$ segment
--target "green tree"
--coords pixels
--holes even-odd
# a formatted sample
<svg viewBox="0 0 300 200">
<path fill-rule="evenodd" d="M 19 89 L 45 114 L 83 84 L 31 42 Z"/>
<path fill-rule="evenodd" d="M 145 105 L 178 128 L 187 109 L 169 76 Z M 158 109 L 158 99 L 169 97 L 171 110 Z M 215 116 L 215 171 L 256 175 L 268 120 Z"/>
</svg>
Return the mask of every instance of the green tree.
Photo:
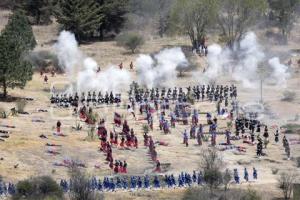
<svg viewBox="0 0 300 200">
<path fill-rule="evenodd" d="M 31 16 L 33 19 L 32 23 L 35 24 L 39 25 L 42 24 L 47 24 L 51 22 L 51 14 L 52 16 L 55 1 L 53 0 L 15 0 L 15 9 L 21 9 L 25 11 L 26 15 Z"/>
<path fill-rule="evenodd" d="M 300 4 L 300 0 L 287 0 L 281 1 L 283 0 L 268 0 L 271 11 L 270 12 L 270 20 L 275 22 L 275 24 L 281 31 L 283 38 L 284 43 L 288 42 L 287 41 L 287 38 L 289 34 L 293 27 L 294 22 L 295 22 L 297 15 L 296 9 Z"/>
<path fill-rule="evenodd" d="M 116 40 L 117 40 L 117 45 L 118 45 L 130 50 L 132 52 L 130 53 L 135 53 L 136 49 L 137 49 L 144 44 L 144 38 L 140 35 L 136 33 L 130 32 L 126 33 L 124 33 L 118 36 Z"/>
<path fill-rule="evenodd" d="M 180 33 L 184 33 L 188 35 L 191 41 L 193 47 L 197 47 L 204 39 L 208 29 L 214 22 L 216 18 L 217 14 L 218 6 L 218 0 L 177 0 L 177 1 L 173 8 L 171 12 L 171 29 Z"/>
<path fill-rule="evenodd" d="M 36 46 L 36 42 L 30 25 L 29 24 L 27 17 L 20 12 L 16 12 L 12 15 L 11 15 L 8 23 L 5 28 L 2 32 L 0 36 L 0 86 L 3 90 L 3 97 L 6 98 L 7 96 L 7 88 L 12 88 L 18 87 L 23 89 L 27 81 L 31 80 L 33 72 L 32 67 L 24 58 L 26 54 Z"/>
<path fill-rule="evenodd" d="M 28 19 L 23 12 L 19 11 L 16 11 L 10 16 L 9 21 L 5 28 L 2 32 L 2 34 L 5 38 L 6 36 L 15 37 L 20 42 L 22 50 L 24 51 L 28 51 L 34 49 L 34 48 L 37 44 L 31 27 Z"/>
<path fill-rule="evenodd" d="M 63 29 L 70 31 L 74 33 L 77 40 L 81 42 L 86 39 L 91 38 L 97 30 L 100 25 L 104 23 L 104 17 L 101 6 L 94 0 L 59 0 L 58 7 L 59 9 L 55 13 L 58 23 L 61 24 Z"/>
<path fill-rule="evenodd" d="M 240 41 L 251 26 L 254 25 L 257 20 L 265 11 L 267 7 L 267 0 L 219 0 L 220 9 L 218 13 L 218 24 L 221 31 L 221 39 L 228 44 L 228 46 L 232 48 L 235 42 Z"/>
<path fill-rule="evenodd" d="M 128 12 L 128 4 L 129 0 L 97 0 L 97 1 L 101 8 L 101 12 L 103 16 L 103 22 L 100 26 L 98 32 L 99 30 L 99 35 L 101 40 L 105 37 L 105 32 L 109 32 L 112 31 L 116 33 L 119 33 L 122 28 L 124 23 L 126 20 L 126 15 Z"/>
<path fill-rule="evenodd" d="M 33 200 L 60 199 L 64 199 L 62 190 L 58 184 L 52 178 L 48 176 L 43 176 L 39 177 L 36 177 L 24 180 L 17 183 L 16 188 L 16 192 L 12 197 L 13 200 L 20 200 L 18 199 L 27 200 Z"/>
</svg>

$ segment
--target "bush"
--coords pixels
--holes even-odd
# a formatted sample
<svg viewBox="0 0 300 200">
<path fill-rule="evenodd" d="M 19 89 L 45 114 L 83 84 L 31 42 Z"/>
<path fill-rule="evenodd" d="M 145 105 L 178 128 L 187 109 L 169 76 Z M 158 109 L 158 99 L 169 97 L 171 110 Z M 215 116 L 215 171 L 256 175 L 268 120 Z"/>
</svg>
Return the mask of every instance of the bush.
<svg viewBox="0 0 300 200">
<path fill-rule="evenodd" d="M 272 169 L 272 174 L 275 175 L 278 173 L 279 169 L 277 168 L 272 168 L 271 171 Z"/>
<path fill-rule="evenodd" d="M 210 194 L 206 189 L 202 188 L 190 188 L 186 190 L 182 199 L 185 200 L 212 200 L 215 198 L 212 198 Z"/>
<path fill-rule="evenodd" d="M 215 189 L 222 184 L 222 180 L 223 176 L 221 169 L 224 165 L 224 163 L 217 150 L 215 149 L 207 149 L 201 153 L 201 167 L 203 171 L 204 175 L 204 182 L 205 180 L 207 186 L 209 187 L 211 194 L 213 194 L 213 189 Z"/>
<path fill-rule="evenodd" d="M 143 124 L 143 129 L 144 133 L 149 133 L 149 129 L 150 129 L 148 125 L 146 123 L 144 126 Z"/>
<path fill-rule="evenodd" d="M 144 44 L 144 40 L 143 36 L 140 35 L 136 33 L 132 33 L 128 32 L 130 33 L 124 33 L 120 35 L 116 38 L 117 44 L 119 46 L 121 46 L 127 49 L 131 50 L 131 53 L 135 53 L 136 49 L 137 49 Z"/>
<path fill-rule="evenodd" d="M 25 106 L 26 108 L 27 101 L 23 99 L 19 100 L 16 102 L 17 113 L 18 112 L 24 112 Z"/>
<path fill-rule="evenodd" d="M 78 167 L 74 166 L 71 166 L 69 173 L 70 175 L 70 180 L 72 183 L 72 185 L 70 187 L 70 194 L 69 192 L 70 198 L 72 200 L 100 200 L 104 199 L 104 196 L 102 195 L 98 195 L 89 187 L 90 183 L 89 181 L 90 177 L 87 176 L 85 172 L 81 171 Z"/>
<path fill-rule="evenodd" d="M 295 100 L 296 94 L 295 92 L 289 91 L 284 91 L 283 94 L 283 96 L 281 100 L 284 101 L 291 102 Z"/>
<path fill-rule="evenodd" d="M 241 199 L 242 200 L 260 200 L 262 199 L 260 195 L 258 195 L 258 194 L 255 190 L 249 189 L 244 193 L 244 194 Z"/>
<path fill-rule="evenodd" d="M 290 199 L 293 188 L 293 186 L 297 178 L 297 175 L 291 172 L 288 173 L 284 172 L 285 173 L 281 173 L 280 177 L 278 179 L 278 186 L 282 191 L 285 200 L 286 199 Z"/>
<path fill-rule="evenodd" d="M 63 199 L 63 192 L 60 187 L 51 177 L 47 176 L 41 176 L 43 177 L 39 177 L 33 178 L 18 182 L 17 186 L 16 187 L 16 194 L 11 198 L 14 200 L 24 199 L 27 200 L 35 200 L 56 199 Z"/>
<path fill-rule="evenodd" d="M 297 157 L 296 160 L 297 167 L 300 168 L 300 157 Z"/>
<path fill-rule="evenodd" d="M 1 107 L 0 108 L 0 117 L 1 119 L 5 119 L 9 116 L 8 115 L 5 109 Z"/>
</svg>

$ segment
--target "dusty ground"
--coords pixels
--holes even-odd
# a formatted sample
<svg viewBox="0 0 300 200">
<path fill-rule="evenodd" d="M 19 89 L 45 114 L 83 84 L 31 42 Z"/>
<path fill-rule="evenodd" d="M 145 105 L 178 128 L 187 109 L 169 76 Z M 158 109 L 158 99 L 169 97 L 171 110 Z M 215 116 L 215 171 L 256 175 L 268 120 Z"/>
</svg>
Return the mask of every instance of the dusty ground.
<svg viewBox="0 0 300 200">
<path fill-rule="evenodd" d="M 53 135 L 55 125 L 58 117 L 70 116 L 68 111 L 50 107 L 48 90 L 52 82 L 64 81 L 68 79 L 63 74 L 50 79 L 46 86 L 39 75 L 35 74 L 24 90 L 9 90 L 9 95 L 21 97 L 32 97 L 35 101 L 30 101 L 25 109 L 31 115 L 20 115 L 6 119 L 0 119 L 0 124 L 17 126 L 13 129 L 0 128 L 2 130 L 11 130 L 10 138 L 4 142 L 0 142 L 0 158 L 4 158 L 0 162 L 0 175 L 7 181 L 18 181 L 32 176 L 43 175 L 50 175 L 57 179 L 69 176 L 66 168 L 53 166 L 53 162 L 60 162 L 64 159 L 77 159 L 83 161 L 87 166 L 87 171 L 92 175 L 98 176 L 111 175 L 112 172 L 105 163 L 105 155 L 98 151 L 99 141 L 86 141 L 88 127 L 83 124 L 83 130 L 79 132 L 73 131 L 71 127 L 75 125 L 75 117 L 62 118 L 62 130 L 68 137 L 58 137 Z M 276 182 L 278 174 L 283 171 L 294 171 L 300 175 L 300 169 L 296 167 L 295 161 L 291 160 L 287 161 L 281 143 L 275 144 L 273 134 L 275 130 L 270 128 L 270 144 L 266 150 L 267 156 L 259 159 L 254 155 L 256 147 L 241 143 L 241 140 L 233 143 L 247 148 L 247 152 L 242 154 L 231 151 L 221 152 L 229 169 L 238 168 L 242 176 L 242 168 L 247 167 L 252 174 L 252 167 L 257 167 L 260 179 L 256 182 L 242 183 L 243 188 L 251 185 L 262 192 L 266 187 L 273 195 L 266 195 L 265 200 L 272 196 L 278 196 L 276 189 Z M 170 163 L 170 167 L 167 172 L 177 174 L 183 170 L 191 172 L 199 168 L 200 152 L 207 147 L 207 143 L 200 147 L 196 145 L 196 141 L 190 141 L 190 146 L 186 148 L 181 144 L 183 129 L 189 129 L 189 126 L 178 125 L 176 129 L 171 129 L 172 133 L 166 136 L 158 129 L 156 117 L 155 124 L 155 130 L 151 133 L 155 140 L 169 142 L 169 147 L 158 146 L 158 157 L 161 163 Z M 292 102 L 280 102 L 284 89 L 268 86 L 264 86 L 264 101 L 269 106 L 275 117 L 264 116 L 263 121 L 270 125 L 282 125 L 292 121 L 299 124 L 300 121 L 293 121 L 296 115 L 300 113 L 300 80 L 299 73 L 294 73 L 288 83 L 288 90 L 293 91 L 297 94 L 297 98 Z M 93 57 L 102 67 L 112 64 L 118 64 L 122 61 L 128 69 L 130 62 L 135 60 L 138 55 L 129 55 L 121 48 L 116 46 L 114 42 L 98 42 L 80 47 L 86 54 Z M 151 172 L 154 168 L 154 164 L 150 159 L 145 148 L 141 145 L 138 149 L 124 150 L 112 149 L 115 159 L 128 161 L 128 173 L 138 175 Z M 100 116 L 107 119 L 106 127 L 111 131 L 112 127 L 113 109 L 123 114 L 129 121 L 129 125 L 134 128 L 140 142 L 142 144 L 142 125 L 146 121 L 134 121 L 131 116 L 127 116 L 124 106 L 118 108 L 114 107 L 95 109 Z M 54 40 L 57 36 L 57 24 L 43 27 L 33 27 L 38 44 L 37 50 L 50 50 Z M 189 45 L 188 38 L 179 38 L 149 39 L 139 53 L 152 53 L 168 46 L 178 46 Z M 181 190 L 159 192 L 159 195 L 151 193 L 125 193 L 125 199 L 169 199 L 170 194 L 175 194 L 177 200 L 183 197 Z M 241 104 L 256 101 L 259 97 L 259 91 L 251 91 L 244 89 L 237 82 L 238 94 Z M 183 86 L 191 85 L 199 81 L 192 78 L 192 71 L 184 77 L 177 80 L 177 86 Z M 49 148 L 44 145 L 48 142 L 63 145 L 55 149 L 62 154 L 53 157 L 45 151 Z M 208 111 L 215 113 L 215 104 L 207 102 L 202 102 L 195 105 L 203 112 Z M 291 156 L 295 158 L 300 156 L 300 145 L 291 145 Z M 7 17 L 8 11 L 1 11 L 0 20 L 0 30 L 4 27 Z M 200 69 L 204 66 L 205 60 L 192 55 L 191 59 L 198 64 Z M 0 107 L 8 109 L 15 107 L 15 103 L 6 103 L 0 102 Z M 288 50 L 296 48 L 293 43 L 281 48 L 280 50 Z M 226 129 L 226 120 L 218 119 L 221 121 L 220 129 Z M 217 83 L 232 84 L 230 80 L 223 78 Z M 40 113 L 36 111 L 41 108 L 48 109 L 49 113 Z M 45 123 L 32 122 L 32 118 L 45 120 Z M 122 194 L 114 194 L 109 198 L 120 199 Z M 280 169 L 276 176 L 271 173 L 274 168 Z M 218 136 L 218 142 L 225 141 L 225 136 Z M 201 115 L 200 122 L 205 124 L 205 116 Z M 289 135 L 288 138 L 300 138 L 299 135 Z M 40 139 L 41 134 L 47 135 L 48 139 Z M 96 169 L 94 165 L 100 165 L 100 169 Z M 139 114 L 138 118 L 143 118 Z M 297 41 L 300 39 L 295 36 Z M 18 164 L 17 168 L 13 167 Z"/>
</svg>

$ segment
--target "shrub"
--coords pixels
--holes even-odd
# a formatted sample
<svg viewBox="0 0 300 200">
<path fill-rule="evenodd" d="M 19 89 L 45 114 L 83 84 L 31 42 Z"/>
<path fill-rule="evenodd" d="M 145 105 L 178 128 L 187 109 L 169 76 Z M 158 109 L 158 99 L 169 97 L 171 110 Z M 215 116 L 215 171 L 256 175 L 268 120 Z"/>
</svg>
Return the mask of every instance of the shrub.
<svg viewBox="0 0 300 200">
<path fill-rule="evenodd" d="M 284 91 L 283 94 L 283 96 L 281 100 L 284 101 L 291 102 L 295 100 L 296 94 L 295 92 L 291 91 Z"/>
<path fill-rule="evenodd" d="M 296 160 L 297 167 L 300 168 L 300 157 L 297 157 Z"/>
<path fill-rule="evenodd" d="M 213 199 L 210 194 L 206 189 L 202 188 L 190 188 L 186 190 L 182 199 L 185 200 L 209 200 Z"/>
<path fill-rule="evenodd" d="M 250 189 L 248 189 L 244 194 L 241 199 L 242 200 L 260 200 L 262 199 L 260 195 L 254 190 Z"/>
<path fill-rule="evenodd" d="M 213 193 L 213 189 L 215 189 L 222 184 L 222 173 L 221 169 L 224 165 L 223 161 L 218 152 L 216 149 L 207 149 L 201 153 L 201 167 L 203 171 L 204 175 L 204 180 L 209 188 L 211 193 L 212 195 Z"/>
<path fill-rule="evenodd" d="M 144 126 L 143 124 L 143 129 L 144 133 L 149 133 L 149 127 L 146 123 Z"/>
<path fill-rule="evenodd" d="M 279 169 L 277 168 L 272 168 L 271 171 L 272 169 L 272 174 L 275 175 L 278 173 Z"/>
<path fill-rule="evenodd" d="M 18 182 L 16 188 L 16 194 L 11 198 L 14 200 L 24 199 L 27 200 L 35 200 L 56 199 L 63 199 L 63 192 L 60 187 L 51 177 L 47 176 L 40 176 L 42 177 L 37 177 Z"/>
<path fill-rule="evenodd" d="M 16 102 L 17 113 L 18 112 L 24 112 L 25 106 L 26 108 L 27 101 L 23 99 L 19 100 Z"/>
<path fill-rule="evenodd" d="M 120 35 L 116 38 L 117 44 L 119 46 L 121 46 L 125 48 L 126 49 L 128 49 L 132 52 L 130 53 L 135 53 L 136 49 L 137 49 L 144 44 L 144 40 L 143 36 L 140 35 L 136 33 L 132 33 L 128 32 L 129 33 L 124 33 Z"/>
<path fill-rule="evenodd" d="M 69 192 L 70 198 L 72 200 L 100 200 L 104 199 L 104 196 L 100 194 L 100 195 L 95 193 L 89 186 L 90 184 L 89 178 L 84 171 L 81 171 L 78 167 L 74 166 L 71 166 L 69 173 L 70 175 L 70 180 L 72 183 L 72 185 L 70 187 L 70 194 Z"/>
<path fill-rule="evenodd" d="M 283 172 L 278 179 L 278 186 L 282 191 L 285 200 L 286 199 L 290 199 L 293 188 L 294 183 L 297 178 L 297 175 L 293 173 L 289 172 L 290 173 Z"/>
<path fill-rule="evenodd" d="M 5 119 L 9 116 L 8 115 L 4 108 L 0 107 L 0 117 L 1 119 Z"/>
</svg>

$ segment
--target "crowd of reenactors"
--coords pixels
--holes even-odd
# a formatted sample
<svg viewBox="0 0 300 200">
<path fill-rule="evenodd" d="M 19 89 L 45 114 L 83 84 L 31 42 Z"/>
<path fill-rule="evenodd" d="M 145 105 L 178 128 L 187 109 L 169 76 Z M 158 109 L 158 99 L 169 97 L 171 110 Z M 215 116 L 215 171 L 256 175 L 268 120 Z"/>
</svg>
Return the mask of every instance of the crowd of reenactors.
<svg viewBox="0 0 300 200">
<path fill-rule="evenodd" d="M 55 104 L 60 107 L 66 107 L 64 108 L 73 107 L 78 107 L 80 104 L 90 106 L 95 106 L 103 104 L 109 105 L 110 104 L 120 104 L 121 102 L 121 94 L 113 94 L 113 92 L 106 92 L 104 96 L 100 91 L 97 95 L 95 91 L 91 92 L 89 91 L 86 95 L 83 91 L 80 97 L 77 92 L 73 95 L 74 94 L 68 94 L 64 93 L 60 94 L 52 94 L 51 98 L 50 99 L 51 104 Z"/>
<path fill-rule="evenodd" d="M 187 102 L 191 98 L 198 101 L 207 99 L 212 102 L 213 101 L 224 101 L 228 105 L 228 101 L 230 97 L 230 99 L 237 98 L 237 88 L 233 85 L 229 86 L 225 85 L 205 85 L 189 86 L 185 88 L 180 87 L 170 88 L 160 88 L 162 89 L 156 88 L 148 89 L 140 88 L 137 83 L 133 83 L 130 88 L 129 93 L 129 97 L 130 101 L 140 102 L 147 101 L 156 101 L 160 100 L 160 101 L 164 100 L 168 102 L 171 101 Z"/>
<path fill-rule="evenodd" d="M 133 176 L 125 177 L 127 176 L 105 177 L 104 176 L 103 181 L 94 177 L 90 179 L 88 187 L 91 190 L 103 192 L 112 192 L 122 190 L 133 190 L 152 189 L 175 188 L 199 186 L 205 184 L 203 173 L 202 171 L 193 171 L 193 173 L 181 172 L 177 177 L 173 174 L 160 176 L 154 175 L 156 176 L 151 176 L 147 175 L 143 176 Z M 72 187 L 72 181 L 60 180 L 60 186 L 64 192 L 69 192 Z M 237 169 L 234 169 L 233 176 L 236 184 L 240 184 L 240 177 Z M 247 169 L 245 167 L 244 172 L 244 178 L 245 182 L 249 182 L 249 174 Z M 253 180 L 256 180 L 258 178 L 257 171 L 254 167 L 253 169 Z"/>
</svg>

